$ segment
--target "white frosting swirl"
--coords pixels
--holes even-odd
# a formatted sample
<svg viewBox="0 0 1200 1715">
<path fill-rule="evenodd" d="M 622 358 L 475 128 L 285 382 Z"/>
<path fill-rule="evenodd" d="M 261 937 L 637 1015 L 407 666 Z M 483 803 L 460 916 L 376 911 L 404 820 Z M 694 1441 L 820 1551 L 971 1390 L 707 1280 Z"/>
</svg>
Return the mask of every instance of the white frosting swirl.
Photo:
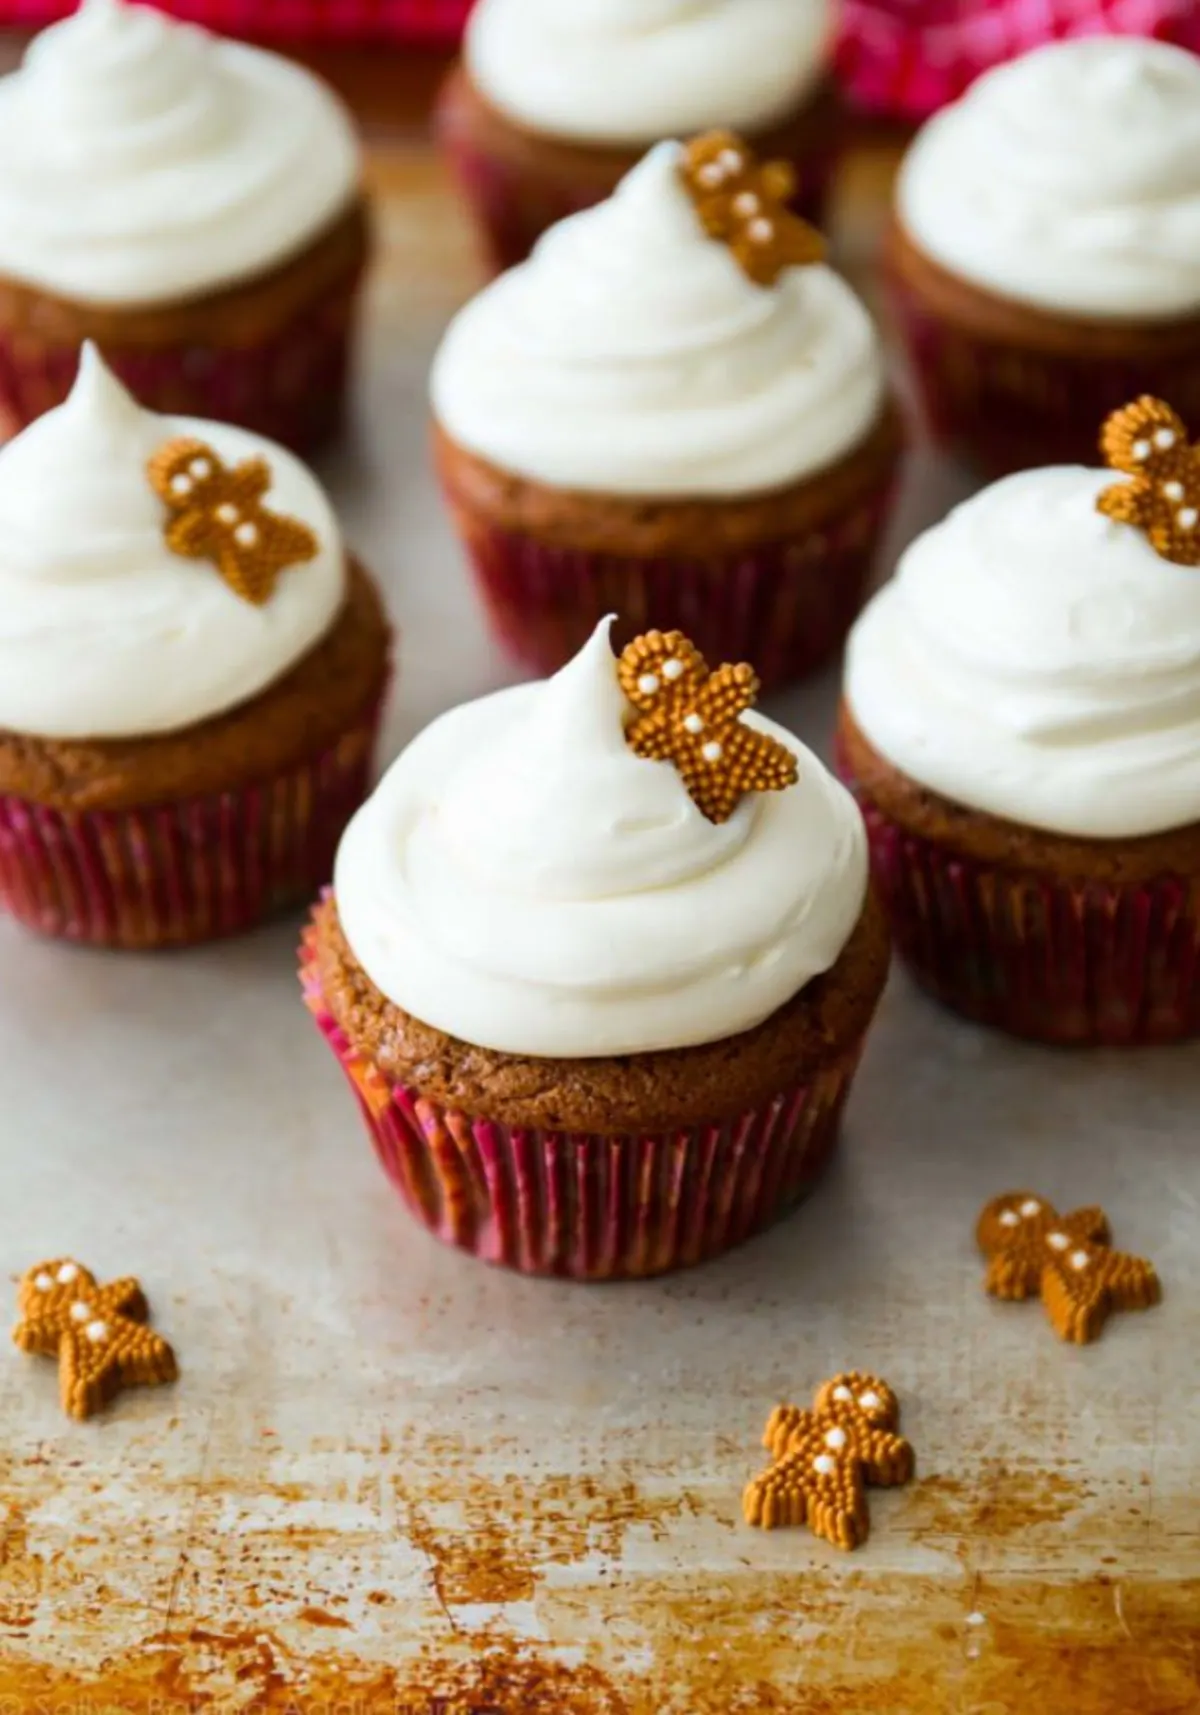
<svg viewBox="0 0 1200 1715">
<path fill-rule="evenodd" d="M 0 80 L 0 273 L 88 303 L 142 305 L 198 294 L 274 266 L 299 249 L 348 206 L 360 180 L 359 154 L 350 118 L 331 90 L 304 69 L 277 55 L 224 41 L 125 0 L 85 0 L 79 13 L 35 38 L 20 70 Z"/>
<path fill-rule="evenodd" d="M 845 691 L 851 713 L 874 748 L 916 781 L 966 806 L 1056 833 L 1103 839 L 1146 835 L 1200 821 L 1200 571 L 1159 558 L 1140 529 L 1110 520 L 1095 509 L 1100 490 L 1122 480 L 1111 472 L 1065 467 L 1029 471 L 999 482 L 960 506 L 906 550 L 893 581 L 874 599 L 851 633 Z"/>
<path fill-rule="evenodd" d="M 1047 46 L 987 73 L 961 100 L 926 123 L 903 164 L 898 185 L 898 213 L 906 232 L 929 256 L 976 285 L 1036 306 L 1080 316 L 1143 320 L 1188 314 L 1200 307 L 1200 58 L 1164 43 L 1128 37 L 1081 39 Z"/>
<path fill-rule="evenodd" d="M 795 110 L 823 72 L 833 21 L 833 0 L 479 0 L 468 28 L 465 53 L 472 80 L 491 103 L 528 128 L 562 138 L 604 144 L 637 146 L 722 125 L 745 131 L 766 128 Z"/>
<path fill-rule="evenodd" d="M 71 398 L 33 423 L 0 452 L 0 728 L 55 739 L 139 737 L 184 728 L 245 701 L 279 678 L 329 630 L 345 596 L 345 556 L 330 504 L 304 466 L 289 452 L 244 430 L 200 420 L 159 416 L 139 408 L 87 346 Z M 164 541 L 165 508 L 149 483 L 146 461 L 168 440 L 182 434 L 200 437 L 227 463 L 265 454 L 273 477 L 265 504 L 310 526 L 320 545 L 316 559 L 283 570 L 271 600 L 257 607 L 236 596 L 211 563 L 174 556 Z"/>
<path fill-rule="evenodd" d="M 744 799 L 728 823 L 714 826 L 694 807 L 672 765 L 637 758 L 623 736 L 629 709 L 618 685 L 605 622 L 576 659 L 550 681 L 519 687 L 459 708 L 434 723 L 402 755 L 346 832 L 336 863 L 336 890 L 342 926 L 358 961 L 385 996 L 417 1018 L 476 1046 L 517 1054 L 578 1058 L 680 1047 L 724 1038 L 755 1026 L 836 962 L 862 911 L 867 873 L 864 829 L 852 799 L 803 746 L 773 723 L 751 715 L 750 722 L 790 746 L 800 758 L 799 784 L 783 792 Z"/>
<path fill-rule="evenodd" d="M 748 279 L 726 246 L 706 236 L 678 170 L 681 145 L 665 142 L 650 152 L 608 202 L 564 221 L 543 237 L 530 260 L 487 287 L 452 323 L 435 362 L 432 383 L 434 413 L 453 440 L 508 471 L 563 488 L 632 495 L 742 495 L 779 488 L 833 463 L 867 434 L 882 407 L 885 371 L 877 337 L 865 308 L 841 278 L 826 266 L 789 269 L 771 289 Z"/>
</svg>

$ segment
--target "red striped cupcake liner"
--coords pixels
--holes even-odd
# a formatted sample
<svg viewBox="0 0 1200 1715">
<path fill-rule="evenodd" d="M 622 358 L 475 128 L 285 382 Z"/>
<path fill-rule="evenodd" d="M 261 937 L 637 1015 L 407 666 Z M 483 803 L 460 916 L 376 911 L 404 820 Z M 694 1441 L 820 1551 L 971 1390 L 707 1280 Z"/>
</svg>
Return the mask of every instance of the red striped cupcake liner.
<svg viewBox="0 0 1200 1715">
<path fill-rule="evenodd" d="M 0 793 L 0 908 L 37 933 L 78 943 L 131 950 L 179 946 L 230 936 L 253 928 L 275 913 L 306 901 L 331 878 L 336 849 L 344 827 L 367 793 L 382 699 L 336 742 L 297 766 L 270 779 L 219 794 L 119 811 L 68 812 Z"/>
<path fill-rule="evenodd" d="M 596 181 L 571 183 L 561 176 L 535 172 L 486 151 L 455 120 L 452 103 L 443 102 L 439 111 L 438 133 L 463 195 L 472 210 L 481 232 L 487 264 L 497 273 L 524 262 L 539 238 L 554 224 L 606 199 L 616 187 Z M 833 147 L 829 152 L 793 160 L 798 182 L 793 208 L 818 229 L 825 230 L 828 199 L 838 155 Z"/>
<path fill-rule="evenodd" d="M 812 1186 L 833 1153 L 846 1096 L 860 1057 L 861 1041 L 796 1086 L 734 1120 L 643 1136 L 611 1136 L 513 1127 L 446 1108 L 387 1078 L 353 1046 L 325 1003 L 317 965 L 314 928 L 308 928 L 300 951 L 303 997 L 351 1084 L 381 1165 L 412 1214 L 434 1236 L 487 1262 L 533 1275 L 551 1275 L 593 1282 L 652 1276 L 708 1261 L 748 1239 L 792 1210 Z"/>
<path fill-rule="evenodd" d="M 919 121 L 960 96 L 979 75 L 997 65 L 1052 41 L 1094 34 L 1115 34 L 1157 37 L 1200 52 L 1200 11 L 1193 0 L 901 0 L 843 0 L 836 66 L 844 88 L 858 107 L 894 117 Z"/>
<path fill-rule="evenodd" d="M 682 629 L 710 660 L 744 659 L 754 666 L 765 690 L 780 687 L 817 669 L 838 651 L 864 600 L 874 556 L 890 506 L 895 483 L 886 482 L 875 495 L 838 520 L 803 537 L 761 544 L 738 554 L 691 558 L 635 558 L 553 546 L 494 526 L 450 500 L 492 623 L 500 640 L 517 659 L 545 677 L 574 657 L 606 615 L 619 615 L 613 638 L 618 648 L 647 629 Z"/>
<path fill-rule="evenodd" d="M 304 454 L 330 440 L 342 422 L 348 386 L 355 308 L 361 273 L 333 284 L 321 300 L 310 304 L 267 337 L 247 346 L 196 343 L 154 346 L 98 339 L 107 364 L 144 407 L 169 415 L 192 416 L 236 424 Z M 0 429 L 13 433 L 65 400 L 77 376 L 79 343 L 54 342 L 27 327 L 17 330 L 0 326 Z"/>
<path fill-rule="evenodd" d="M 473 0 L 162 0 L 162 9 L 179 18 L 202 25 L 218 33 L 266 41 L 322 41 L 338 44 L 378 42 L 449 46 L 459 39 Z M 75 0 L 0 0 L 0 25 L 16 28 L 39 28 L 75 11 Z"/>
<path fill-rule="evenodd" d="M 1133 1046 L 1176 1042 L 1200 1035 L 1200 881 L 1173 875 L 1125 885 L 1014 870 L 977 861 L 951 846 L 920 837 L 888 817 L 847 770 L 843 756 L 841 773 L 854 792 L 867 825 L 875 887 L 890 919 L 895 947 L 917 981 L 943 1004 L 971 1019 L 1021 1037 L 1059 1046 Z"/>
<path fill-rule="evenodd" d="M 892 269 L 886 284 L 891 312 L 907 347 L 929 434 L 982 471 L 993 476 L 1047 465 L 1096 463 L 1100 428 L 1109 414 L 1145 393 L 1167 398 L 1186 420 L 1200 419 L 1200 322 L 1193 340 L 1173 352 L 1122 359 L 1116 356 L 1059 353 L 990 340 L 940 318 Z"/>
</svg>

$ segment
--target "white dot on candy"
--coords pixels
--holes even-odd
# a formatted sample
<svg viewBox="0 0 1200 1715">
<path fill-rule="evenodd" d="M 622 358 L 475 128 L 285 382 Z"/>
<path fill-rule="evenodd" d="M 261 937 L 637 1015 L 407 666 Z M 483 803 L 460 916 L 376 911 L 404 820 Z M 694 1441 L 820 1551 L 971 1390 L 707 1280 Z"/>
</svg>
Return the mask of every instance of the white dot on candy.
<svg viewBox="0 0 1200 1715">
<path fill-rule="evenodd" d="M 723 752 L 722 746 L 714 741 L 706 744 L 702 747 L 701 754 L 704 760 L 710 764 L 715 763 L 721 759 Z"/>
<path fill-rule="evenodd" d="M 1194 507 L 1181 508 L 1176 517 L 1176 523 L 1180 529 L 1187 531 L 1194 529 L 1200 517 L 1200 513 Z"/>
<path fill-rule="evenodd" d="M 109 1331 L 107 1323 L 101 1320 L 95 1320 L 89 1323 L 85 1331 L 88 1338 L 94 1343 L 101 1343 L 107 1336 Z"/>
<path fill-rule="evenodd" d="M 836 1471 L 838 1461 L 829 1454 L 818 1454 L 813 1461 L 813 1470 L 820 1475 L 829 1475 Z"/>
<path fill-rule="evenodd" d="M 882 1401 L 877 1392 L 872 1389 L 859 1396 L 858 1404 L 864 1409 L 871 1410 L 881 1407 Z"/>
<path fill-rule="evenodd" d="M 1067 1235 L 1060 1232 L 1052 1232 L 1046 1236 L 1046 1242 L 1053 1249 L 1057 1251 L 1062 1251 L 1068 1248 L 1069 1242 Z"/>
<path fill-rule="evenodd" d="M 1165 427 L 1157 430 L 1154 435 L 1154 441 L 1157 447 L 1163 450 L 1168 450 L 1175 444 L 1176 438 L 1174 431 Z"/>
<path fill-rule="evenodd" d="M 92 1309 L 86 1302 L 77 1302 L 71 1305 L 69 1313 L 72 1320 L 82 1322 L 89 1320 L 92 1316 Z"/>
<path fill-rule="evenodd" d="M 1136 460 L 1143 461 L 1149 457 L 1151 450 L 1151 443 L 1144 439 L 1139 439 L 1132 444 L 1131 453 Z"/>
<path fill-rule="evenodd" d="M 843 1384 L 839 1384 L 833 1391 L 832 1397 L 836 1400 L 844 1402 L 848 1402 L 852 1400 L 853 1396 L 849 1387 Z"/>
<path fill-rule="evenodd" d="M 43 1271 L 35 1276 L 34 1283 L 35 1287 L 40 1291 L 45 1292 L 51 1290 L 53 1285 L 53 1281 L 49 1274 Z"/>
<path fill-rule="evenodd" d="M 672 656 L 663 663 L 663 675 L 669 680 L 675 680 L 681 677 L 684 671 L 684 663 Z"/>
<path fill-rule="evenodd" d="M 1031 1198 L 1022 1203 L 1020 1207 L 1020 1215 L 1026 1218 L 1031 1218 L 1041 1212 L 1041 1205 L 1037 1200 Z"/>
<path fill-rule="evenodd" d="M 185 496 L 191 492 L 193 485 L 191 479 L 186 475 L 181 473 L 174 476 L 171 480 L 170 485 L 172 492 L 178 495 Z"/>
<path fill-rule="evenodd" d="M 698 713 L 690 713 L 683 721 L 684 728 L 691 734 L 696 735 L 703 731 L 705 724 L 703 719 Z"/>
<path fill-rule="evenodd" d="M 999 1213 L 998 1220 L 1000 1225 L 1009 1228 L 1017 1226 L 1020 1221 L 1020 1217 L 1015 1210 L 1005 1209 Z"/>
<path fill-rule="evenodd" d="M 65 1263 L 57 1270 L 57 1279 L 60 1284 L 69 1284 L 77 1278 L 79 1272 L 77 1266 L 72 1263 Z"/>
<path fill-rule="evenodd" d="M 1082 1250 L 1078 1250 L 1073 1252 L 1070 1258 L 1071 1266 L 1077 1271 L 1081 1271 L 1089 1265 L 1090 1259 L 1088 1253 Z"/>
<path fill-rule="evenodd" d="M 253 523 L 243 522 L 237 526 L 233 533 L 236 541 L 241 545 L 247 547 L 253 546 L 258 540 L 258 529 Z"/>
<path fill-rule="evenodd" d="M 240 515 L 237 507 L 228 501 L 218 505 L 215 509 L 214 515 L 221 523 L 232 524 L 236 523 Z"/>
<path fill-rule="evenodd" d="M 833 1449 L 839 1450 L 845 1447 L 847 1439 L 846 1431 L 839 1427 L 834 1427 L 825 1434 L 825 1445 Z"/>
<path fill-rule="evenodd" d="M 191 476 L 198 480 L 203 480 L 212 474 L 212 466 L 206 458 L 196 458 L 188 465 Z"/>
<path fill-rule="evenodd" d="M 741 171 L 744 165 L 744 159 L 738 151 L 727 147 L 719 156 L 718 160 L 726 173 L 734 174 Z"/>
<path fill-rule="evenodd" d="M 761 217 L 751 221 L 746 227 L 746 236 L 755 244 L 764 245 L 769 243 L 775 238 L 775 227 L 771 221 Z"/>
<path fill-rule="evenodd" d="M 758 196 L 751 192 L 742 192 L 733 200 L 733 210 L 741 218 L 749 218 L 759 213 L 761 206 Z"/>
<path fill-rule="evenodd" d="M 660 687 L 659 679 L 653 674 L 645 674 L 638 678 L 637 684 L 639 691 L 648 696 L 656 693 Z"/>
<path fill-rule="evenodd" d="M 714 188 L 723 182 L 725 176 L 724 171 L 718 162 L 712 162 L 705 165 L 698 170 L 697 176 L 702 185 Z"/>
<path fill-rule="evenodd" d="M 1162 483 L 1162 493 L 1169 500 L 1175 502 L 1182 500 L 1185 495 L 1184 485 L 1176 480 Z"/>
</svg>

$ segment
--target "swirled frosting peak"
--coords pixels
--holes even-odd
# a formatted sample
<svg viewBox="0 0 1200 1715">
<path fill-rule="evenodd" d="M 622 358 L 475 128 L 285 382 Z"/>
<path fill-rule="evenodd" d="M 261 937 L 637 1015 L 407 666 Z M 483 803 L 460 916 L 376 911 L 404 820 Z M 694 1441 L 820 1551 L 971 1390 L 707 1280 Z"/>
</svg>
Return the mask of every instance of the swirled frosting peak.
<svg viewBox="0 0 1200 1715">
<path fill-rule="evenodd" d="M 479 0 L 467 31 L 466 56 L 473 82 L 494 105 L 530 128 L 560 137 L 603 144 L 645 146 L 663 137 L 721 125 L 750 130 L 764 128 L 789 115 L 823 71 L 833 18 L 832 0 Z"/>
<path fill-rule="evenodd" d="M 316 77 L 279 56 L 222 40 L 127 0 L 84 0 L 79 12 L 36 37 L 18 71 L 0 81 L 0 273 L 85 302 L 126 305 L 155 303 L 225 285 L 284 260 L 335 218 L 354 196 L 361 171 L 353 128 L 341 104 Z"/>
<path fill-rule="evenodd" d="M 1167 44 L 1130 37 L 1097 37 L 1052 44 L 1000 67 L 980 79 L 961 100 L 928 122 L 906 157 L 899 181 L 897 209 L 906 232 L 926 254 L 971 282 L 1034 306 L 1081 316 L 1140 320 L 1189 314 L 1200 307 L 1200 58 Z"/>
<path fill-rule="evenodd" d="M 543 237 L 530 260 L 493 283 L 456 317 L 435 362 L 432 385 L 435 416 L 453 440 L 504 469 L 549 485 L 602 493 L 663 496 L 746 495 L 785 486 L 835 462 L 867 435 L 882 406 L 885 371 L 877 338 L 865 308 L 841 278 L 826 266 L 788 268 L 770 288 L 749 279 L 726 244 L 707 235 L 683 179 L 681 145 L 656 145 L 607 202 L 564 221 Z"/>
<path fill-rule="evenodd" d="M 787 791 L 746 798 L 728 821 L 717 825 L 700 814 L 672 765 L 636 757 L 624 735 L 632 712 L 619 687 L 605 622 L 577 657 L 552 679 L 500 693 L 457 709 L 431 725 L 398 760 L 343 837 L 335 883 L 342 925 L 355 956 L 385 996 L 414 1016 L 476 1046 L 518 1054 L 575 1058 L 673 1048 L 720 1039 L 755 1026 L 836 961 L 860 915 L 866 888 L 865 838 L 858 811 L 845 791 L 793 737 L 755 714 L 745 720 L 789 746 L 799 757 L 799 782 Z"/>
<path fill-rule="evenodd" d="M 1096 498 L 1115 481 L 1113 472 L 1063 466 L 1018 474 L 984 490 L 910 545 L 892 579 L 857 622 L 848 648 L 846 690 L 849 709 L 873 748 L 912 778 L 952 800 L 1023 825 L 1081 837 L 1124 838 L 1156 833 L 1200 820 L 1200 570 L 1161 558 L 1141 529 L 1101 514 Z"/>
<path fill-rule="evenodd" d="M 326 633 L 341 607 L 345 585 L 344 552 L 330 506 L 313 478 L 292 454 L 241 429 L 193 419 L 163 417 L 141 409 L 88 346 L 69 400 L 39 419 L 0 451 L 0 728 L 55 739 L 142 737 L 188 727 L 247 700 L 281 676 Z M 163 536 L 167 512 L 148 479 L 147 463 L 165 443 L 182 434 L 203 440 L 227 463 L 265 456 L 272 476 L 269 504 L 308 526 L 320 546 L 311 561 L 286 568 L 271 599 L 259 607 L 239 598 L 209 562 L 183 559 L 170 551 Z"/>
</svg>

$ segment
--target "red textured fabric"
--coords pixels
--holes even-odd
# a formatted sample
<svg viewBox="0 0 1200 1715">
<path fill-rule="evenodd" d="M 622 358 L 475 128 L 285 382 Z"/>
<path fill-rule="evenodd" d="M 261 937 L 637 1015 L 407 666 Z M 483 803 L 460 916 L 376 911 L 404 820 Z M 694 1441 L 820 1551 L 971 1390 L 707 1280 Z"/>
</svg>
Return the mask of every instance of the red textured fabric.
<svg viewBox="0 0 1200 1715">
<path fill-rule="evenodd" d="M 473 0 L 160 0 L 162 11 L 201 24 L 221 34 L 271 41 L 324 41 L 332 43 L 393 42 L 446 46 L 457 41 Z M 73 0 L 0 0 L 0 27 L 39 28 L 76 10 Z"/>
<path fill-rule="evenodd" d="M 1195 0 L 843 0 L 843 19 L 837 58 L 839 75 L 856 105 L 897 118 L 921 119 L 958 97 L 983 71 L 1052 40 L 1104 33 L 1155 37 L 1200 52 L 1200 4 Z"/>
</svg>

